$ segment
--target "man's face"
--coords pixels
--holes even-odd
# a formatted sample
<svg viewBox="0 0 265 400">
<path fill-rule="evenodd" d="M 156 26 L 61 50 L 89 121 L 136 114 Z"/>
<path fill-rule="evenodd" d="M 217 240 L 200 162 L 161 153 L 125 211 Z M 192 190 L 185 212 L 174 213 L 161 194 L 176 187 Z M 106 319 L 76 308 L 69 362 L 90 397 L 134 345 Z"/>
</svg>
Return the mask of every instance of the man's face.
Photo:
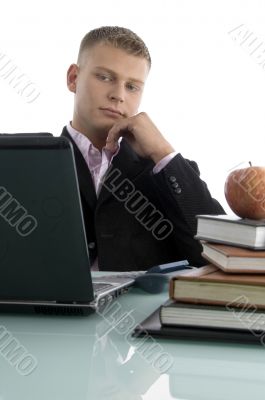
<svg viewBox="0 0 265 400">
<path fill-rule="evenodd" d="M 130 117 L 137 113 L 143 91 L 144 86 L 149 70 L 149 66 L 147 60 L 143 58 L 128 54 L 123 50 L 101 43 L 89 49 L 82 54 L 79 66 L 74 64 L 70 66 L 67 76 L 69 90 L 75 93 L 75 101 L 74 114 L 72 124 L 74 128 L 85 134 L 94 133 L 98 133 L 102 135 L 106 135 L 115 122 L 120 119 Z"/>
</svg>

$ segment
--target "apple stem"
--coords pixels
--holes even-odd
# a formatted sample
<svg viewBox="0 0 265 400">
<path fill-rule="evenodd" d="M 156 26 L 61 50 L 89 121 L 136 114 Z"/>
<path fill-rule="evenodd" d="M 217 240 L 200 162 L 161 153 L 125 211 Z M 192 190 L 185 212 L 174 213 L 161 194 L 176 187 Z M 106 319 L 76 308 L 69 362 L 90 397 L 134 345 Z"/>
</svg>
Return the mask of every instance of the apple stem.
<svg viewBox="0 0 265 400">
<path fill-rule="evenodd" d="M 249 165 L 252 166 L 251 160 L 250 162 L 249 160 Z"/>
</svg>

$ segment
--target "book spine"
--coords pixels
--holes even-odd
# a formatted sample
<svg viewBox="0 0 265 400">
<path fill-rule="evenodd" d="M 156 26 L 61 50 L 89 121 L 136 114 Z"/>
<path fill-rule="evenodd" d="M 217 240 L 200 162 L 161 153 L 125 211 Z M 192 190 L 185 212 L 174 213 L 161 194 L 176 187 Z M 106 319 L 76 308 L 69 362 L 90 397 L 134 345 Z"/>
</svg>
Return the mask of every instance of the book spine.
<svg viewBox="0 0 265 400">
<path fill-rule="evenodd" d="M 175 284 L 175 280 L 182 276 L 183 277 L 197 277 L 205 275 L 205 274 L 213 272 L 218 270 L 219 268 L 211 264 L 209 264 L 199 268 L 195 268 L 191 270 L 186 272 L 185 275 L 178 276 L 174 277 L 172 277 L 169 283 L 169 297 L 172 299 L 174 299 Z"/>
<path fill-rule="evenodd" d="M 169 298 L 174 299 L 174 283 L 176 278 L 173 277 L 173 279 L 172 277 L 169 283 Z"/>
</svg>

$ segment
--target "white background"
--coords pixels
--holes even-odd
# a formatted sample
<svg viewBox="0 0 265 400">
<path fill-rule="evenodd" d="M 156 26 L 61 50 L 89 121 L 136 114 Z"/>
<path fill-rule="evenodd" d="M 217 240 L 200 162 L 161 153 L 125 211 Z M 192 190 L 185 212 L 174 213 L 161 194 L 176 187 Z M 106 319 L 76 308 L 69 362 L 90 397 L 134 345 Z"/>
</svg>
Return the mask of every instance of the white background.
<svg viewBox="0 0 265 400">
<path fill-rule="evenodd" d="M 206 181 L 211 192 L 230 213 L 223 194 L 224 183 L 229 170 L 238 164 L 251 160 L 253 164 L 264 165 L 264 141 L 265 121 L 264 114 L 265 98 L 265 53 L 265 2 L 256 0 L 199 0 L 162 0 L 115 0 L 87 1 L 80 0 L 68 1 L 6 1 L 0 1 L 0 54 L 5 54 L 22 72 L 26 74 L 40 92 L 40 96 L 30 104 L 0 75 L 0 101 L 1 109 L 0 132 L 24 132 L 47 131 L 59 136 L 62 128 L 72 117 L 73 95 L 66 88 L 66 71 L 71 62 L 75 62 L 81 38 L 91 29 L 104 25 L 118 25 L 132 29 L 144 39 L 151 53 L 153 65 L 146 87 L 141 110 L 147 112 L 164 135 L 183 156 L 198 161 L 202 178 Z M 242 39 L 247 30 L 255 42 L 252 46 L 250 40 L 244 44 Z M 251 53 L 259 45 L 259 50 Z"/>
</svg>

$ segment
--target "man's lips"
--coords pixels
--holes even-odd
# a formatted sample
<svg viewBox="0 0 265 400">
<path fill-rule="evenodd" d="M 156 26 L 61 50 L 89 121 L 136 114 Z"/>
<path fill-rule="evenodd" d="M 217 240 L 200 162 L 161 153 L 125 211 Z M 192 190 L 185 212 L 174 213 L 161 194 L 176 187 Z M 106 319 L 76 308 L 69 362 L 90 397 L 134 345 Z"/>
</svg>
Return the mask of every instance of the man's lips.
<svg viewBox="0 0 265 400">
<path fill-rule="evenodd" d="M 123 116 L 122 112 L 121 112 L 118 110 L 111 108 L 107 107 L 105 108 L 101 107 L 100 110 L 109 112 L 115 114 Z"/>
</svg>

